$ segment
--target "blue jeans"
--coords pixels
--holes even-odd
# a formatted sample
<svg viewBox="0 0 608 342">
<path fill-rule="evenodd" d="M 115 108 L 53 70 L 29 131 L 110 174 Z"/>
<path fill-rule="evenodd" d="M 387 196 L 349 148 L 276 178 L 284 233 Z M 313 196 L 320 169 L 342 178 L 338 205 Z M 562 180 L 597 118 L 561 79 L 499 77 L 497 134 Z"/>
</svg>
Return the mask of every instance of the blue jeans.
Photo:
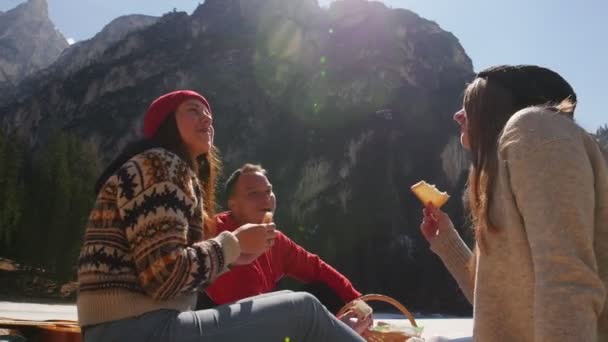
<svg viewBox="0 0 608 342">
<path fill-rule="evenodd" d="M 239 342 L 292 342 L 353 341 L 364 342 L 363 338 L 326 310 L 314 296 L 303 292 L 280 291 L 249 298 L 230 304 L 206 310 L 179 312 L 171 310 L 157 310 L 137 317 L 104 323 L 86 328 L 84 334 L 84 342 L 111 341 L 127 341 L 131 342 L 148 341 L 201 341 L 224 342 L 232 341 Z"/>
</svg>

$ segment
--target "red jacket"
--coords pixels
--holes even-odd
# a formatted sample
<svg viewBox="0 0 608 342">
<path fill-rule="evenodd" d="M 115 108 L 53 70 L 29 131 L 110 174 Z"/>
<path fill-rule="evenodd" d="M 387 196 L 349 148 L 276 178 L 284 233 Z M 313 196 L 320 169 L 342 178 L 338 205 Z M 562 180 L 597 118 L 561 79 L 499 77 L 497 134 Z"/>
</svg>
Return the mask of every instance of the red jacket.
<svg viewBox="0 0 608 342">
<path fill-rule="evenodd" d="M 218 277 L 206 290 L 209 298 L 219 305 L 229 303 L 248 297 L 270 292 L 274 290 L 278 281 L 285 275 L 292 277 L 305 283 L 316 282 L 323 282 L 347 303 L 362 295 L 354 288 L 348 279 L 322 260 L 316 255 L 309 253 L 279 231 L 273 247 L 250 264 L 233 266 L 231 270 Z M 216 215 L 217 230 L 218 234 L 225 230 L 234 231 L 239 226 L 228 212 Z"/>
</svg>

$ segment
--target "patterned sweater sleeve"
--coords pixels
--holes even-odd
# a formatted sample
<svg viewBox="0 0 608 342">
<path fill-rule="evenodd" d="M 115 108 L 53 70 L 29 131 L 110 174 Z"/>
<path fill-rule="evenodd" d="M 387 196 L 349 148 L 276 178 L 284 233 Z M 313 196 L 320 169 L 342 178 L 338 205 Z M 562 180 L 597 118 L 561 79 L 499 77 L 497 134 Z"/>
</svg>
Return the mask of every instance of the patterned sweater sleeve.
<svg viewBox="0 0 608 342">
<path fill-rule="evenodd" d="M 118 205 L 123 227 L 128 240 L 138 276 L 138 281 L 143 290 L 156 300 L 166 300 L 184 293 L 195 291 L 215 279 L 230 263 L 234 262 L 240 253 L 238 241 L 232 233 L 225 232 L 213 239 L 192 243 L 188 242 L 189 231 L 197 222 L 202 220 L 202 198 L 197 197 L 196 184 L 187 180 L 188 169 L 184 162 L 177 156 L 163 150 L 153 150 L 138 155 L 125 164 L 118 172 Z"/>
</svg>

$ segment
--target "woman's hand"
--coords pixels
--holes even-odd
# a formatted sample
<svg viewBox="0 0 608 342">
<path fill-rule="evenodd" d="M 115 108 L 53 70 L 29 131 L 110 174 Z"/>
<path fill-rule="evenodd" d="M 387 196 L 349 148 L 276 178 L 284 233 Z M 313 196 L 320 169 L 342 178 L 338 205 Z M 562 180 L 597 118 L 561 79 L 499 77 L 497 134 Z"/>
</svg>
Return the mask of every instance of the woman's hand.
<svg viewBox="0 0 608 342">
<path fill-rule="evenodd" d="M 422 223 L 420 227 L 422 233 L 428 242 L 442 233 L 450 229 L 454 229 L 453 223 L 449 217 L 446 213 L 434 207 L 430 202 L 423 210 L 423 219 Z"/>
<path fill-rule="evenodd" d="M 275 225 L 273 222 L 269 224 L 246 224 L 236 229 L 233 233 L 239 241 L 242 254 L 260 255 L 273 245 L 276 237 Z"/>
<path fill-rule="evenodd" d="M 355 305 L 353 304 L 350 309 L 342 315 L 337 318 L 339 319 L 350 327 L 360 335 L 363 335 L 373 324 L 373 312 L 372 308 L 367 305 L 367 303 L 361 301 L 362 304 L 358 303 L 357 306 L 365 306 L 366 310 L 360 310 L 368 313 L 364 316 L 362 316 L 363 313 L 359 310 L 355 310 Z"/>
</svg>

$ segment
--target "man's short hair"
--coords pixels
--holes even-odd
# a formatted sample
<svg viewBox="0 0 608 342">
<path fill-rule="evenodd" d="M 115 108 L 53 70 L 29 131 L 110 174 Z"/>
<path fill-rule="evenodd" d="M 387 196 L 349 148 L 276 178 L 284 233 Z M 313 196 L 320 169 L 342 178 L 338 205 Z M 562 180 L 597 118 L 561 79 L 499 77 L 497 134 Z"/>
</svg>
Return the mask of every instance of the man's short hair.
<svg viewBox="0 0 608 342">
<path fill-rule="evenodd" d="M 246 174 L 259 172 L 266 176 L 267 172 L 261 165 L 257 164 L 246 163 L 243 166 L 236 170 L 230 175 L 225 184 L 225 191 L 226 199 L 230 199 L 234 194 L 236 184 L 238 180 L 242 174 Z"/>
</svg>

